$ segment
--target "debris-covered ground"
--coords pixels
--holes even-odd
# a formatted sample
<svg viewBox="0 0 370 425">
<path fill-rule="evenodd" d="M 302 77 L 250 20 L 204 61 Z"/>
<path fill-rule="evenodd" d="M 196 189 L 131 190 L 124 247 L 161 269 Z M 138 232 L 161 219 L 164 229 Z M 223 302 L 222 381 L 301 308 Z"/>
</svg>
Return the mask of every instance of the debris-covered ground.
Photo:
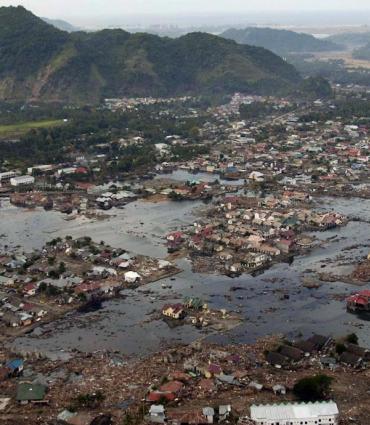
<svg viewBox="0 0 370 425">
<path fill-rule="evenodd" d="M 279 351 L 293 357 L 293 347 L 279 337 L 268 337 L 253 345 L 216 346 L 198 342 L 188 346 L 181 346 L 158 353 L 148 358 L 126 357 L 114 352 L 74 353 L 73 357 L 65 361 L 54 361 L 42 359 L 25 359 L 23 372 L 2 380 L 0 384 L 0 397 L 10 399 L 0 413 L 0 422 L 6 424 L 49 424 L 64 412 L 69 418 L 66 423 L 89 423 L 101 413 L 112 416 L 114 424 L 122 424 L 129 419 L 134 423 L 141 423 L 148 420 L 145 415 L 152 404 L 164 404 L 169 420 L 185 413 L 195 417 L 206 406 L 231 405 L 233 419 L 248 416 L 250 406 L 255 403 L 276 403 L 294 400 L 293 388 L 298 379 L 323 373 L 333 378 L 331 389 L 327 396 L 337 402 L 341 415 L 341 424 L 368 425 L 370 414 L 369 402 L 370 372 L 363 361 L 352 367 L 343 362 L 337 352 L 339 343 L 322 337 L 314 336 L 309 340 L 294 343 L 298 346 L 312 347 L 312 353 L 299 359 L 286 358 L 288 363 L 281 367 L 274 366 L 267 361 L 269 353 Z M 42 404 L 20 405 L 16 400 L 21 382 L 44 385 L 46 390 Z M 16 355 L 2 350 L 0 359 L 4 362 Z M 343 345 L 350 351 L 355 346 L 344 341 Z M 284 351 L 283 346 L 292 348 Z M 323 347 L 319 341 L 326 341 Z M 315 348 L 321 346 L 320 351 Z"/>
</svg>

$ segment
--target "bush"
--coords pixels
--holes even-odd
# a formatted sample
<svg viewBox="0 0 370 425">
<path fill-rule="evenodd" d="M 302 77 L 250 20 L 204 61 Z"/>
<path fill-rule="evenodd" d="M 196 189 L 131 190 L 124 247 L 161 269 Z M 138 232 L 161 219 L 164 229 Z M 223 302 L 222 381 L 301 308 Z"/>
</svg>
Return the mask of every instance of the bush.
<svg viewBox="0 0 370 425">
<path fill-rule="evenodd" d="M 56 238 L 46 243 L 48 244 L 45 245 L 51 246 L 55 246 L 59 243 L 62 242 L 62 239 L 59 237 Z"/>
<path fill-rule="evenodd" d="M 52 285 L 48 285 L 46 289 L 46 295 L 51 297 L 59 295 L 61 292 L 61 290 L 59 288 Z"/>
<path fill-rule="evenodd" d="M 40 283 L 39 288 L 40 292 L 45 292 L 47 288 L 47 284 L 45 282 L 41 282 L 41 285 Z"/>
<path fill-rule="evenodd" d="M 174 191 L 173 191 L 169 193 L 168 198 L 173 201 L 182 201 L 184 200 L 184 196 L 183 195 L 178 193 Z"/>
<path fill-rule="evenodd" d="M 353 344 L 358 345 L 358 336 L 354 333 L 347 335 L 346 340 L 349 343 Z"/>
<path fill-rule="evenodd" d="M 48 272 L 48 277 L 52 278 L 53 279 L 59 279 L 60 275 L 58 271 L 53 269 Z"/>
<path fill-rule="evenodd" d="M 87 297 L 86 294 L 82 293 L 79 293 L 78 295 L 78 299 L 82 302 L 83 302 L 87 301 Z"/>
<path fill-rule="evenodd" d="M 346 351 L 346 349 L 345 345 L 341 343 L 337 343 L 336 346 L 336 353 L 340 355 Z"/>
<path fill-rule="evenodd" d="M 90 408 L 95 408 L 97 407 L 104 401 L 105 397 L 101 391 L 96 391 L 98 392 L 94 393 L 81 394 L 76 397 L 74 401 L 74 405 L 77 407 Z"/>
<path fill-rule="evenodd" d="M 65 273 L 66 269 L 65 263 L 64 262 L 60 262 L 59 265 L 59 270 L 58 268 L 59 274 L 61 274 Z"/>
<path fill-rule="evenodd" d="M 94 255 L 98 255 L 100 252 L 100 251 L 95 245 L 91 244 L 89 247 L 90 253 Z"/>
<path fill-rule="evenodd" d="M 302 401 L 314 401 L 323 400 L 327 397 L 333 378 L 322 374 L 311 377 L 307 377 L 302 379 L 296 383 L 293 389 L 294 394 Z"/>
<path fill-rule="evenodd" d="M 128 412 L 124 417 L 122 423 L 122 425 L 132 425 L 134 424 L 134 420 L 131 414 Z"/>
</svg>

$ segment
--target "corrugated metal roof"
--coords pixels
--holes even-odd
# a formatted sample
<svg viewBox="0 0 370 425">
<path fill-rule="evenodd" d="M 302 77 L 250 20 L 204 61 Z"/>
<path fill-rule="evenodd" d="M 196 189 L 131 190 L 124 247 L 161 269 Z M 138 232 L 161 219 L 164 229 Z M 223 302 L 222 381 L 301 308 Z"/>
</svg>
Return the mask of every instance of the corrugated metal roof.
<svg viewBox="0 0 370 425">
<path fill-rule="evenodd" d="M 264 405 L 251 405 L 251 418 L 254 420 L 276 420 L 301 419 L 318 418 L 321 416 L 325 416 L 338 415 L 339 411 L 337 405 L 332 401 L 327 402 L 305 403 L 282 404 Z"/>
</svg>

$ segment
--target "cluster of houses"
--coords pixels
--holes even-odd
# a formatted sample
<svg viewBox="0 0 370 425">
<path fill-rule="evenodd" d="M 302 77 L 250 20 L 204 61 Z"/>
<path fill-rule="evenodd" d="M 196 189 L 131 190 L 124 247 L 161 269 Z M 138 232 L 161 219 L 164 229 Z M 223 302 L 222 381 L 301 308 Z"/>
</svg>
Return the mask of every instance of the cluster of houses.
<svg viewBox="0 0 370 425">
<path fill-rule="evenodd" d="M 209 153 L 201 154 L 193 159 L 173 162 L 172 147 L 178 145 L 185 146 L 194 142 L 177 134 L 164 136 L 162 142 L 155 145 L 156 155 L 156 164 L 152 171 L 162 173 L 178 168 L 193 172 L 203 172 L 213 175 L 217 179 L 237 180 L 242 184 L 255 189 L 268 188 L 283 193 L 287 201 L 308 201 L 310 197 L 316 194 L 354 194 L 369 193 L 370 189 L 366 179 L 369 161 L 368 127 L 336 121 L 328 121 L 324 123 L 308 122 L 295 113 L 279 115 L 279 111 L 292 106 L 287 100 L 236 94 L 229 104 L 209 110 L 211 119 L 206 122 L 200 130 L 202 137 L 202 144 L 210 147 Z M 109 155 L 110 143 L 94 146 L 94 154 L 80 153 L 65 164 L 42 164 L 29 167 L 26 175 L 22 175 L 20 170 L 5 170 L 0 173 L 0 185 L 13 189 L 18 188 L 63 189 L 73 182 L 75 187 L 83 189 L 95 182 L 103 168 L 108 166 L 112 159 Z M 196 184 L 162 188 L 161 193 L 174 200 L 189 199 L 206 199 L 216 194 L 210 183 L 197 182 Z M 251 104 L 255 102 L 268 102 L 274 111 L 274 119 L 261 123 L 252 120 L 238 120 L 239 108 L 241 104 Z M 103 209 L 119 206 L 137 198 L 139 192 L 123 190 L 118 193 L 102 192 L 95 200 L 95 205 Z M 125 108 L 129 105 L 184 101 L 189 99 L 158 100 L 154 99 L 107 99 L 107 106 L 113 110 Z M 143 137 L 132 135 L 126 139 L 120 139 L 114 142 L 123 147 L 134 145 L 143 146 L 146 141 Z M 147 194 L 158 193 L 155 189 L 148 187 Z M 224 187 L 223 194 L 229 190 Z M 276 126 L 281 127 L 277 133 Z"/>
<path fill-rule="evenodd" d="M 47 390 L 47 386 L 38 382 L 31 382 L 23 378 L 24 363 L 23 359 L 15 358 L 5 362 L 0 368 L 0 383 L 6 383 L 7 380 L 17 378 L 15 399 L 19 404 L 24 405 L 31 403 L 32 404 L 45 404 L 48 402 L 45 398 Z M 11 400 L 8 396 L 7 398 L 0 398 L 0 410 L 5 410 L 5 409 Z"/>
<path fill-rule="evenodd" d="M 135 109 L 139 107 L 159 104 L 166 105 L 170 105 L 176 103 L 184 103 L 190 100 L 194 100 L 195 98 L 187 96 L 182 97 L 164 98 L 143 97 L 127 98 L 128 97 L 120 98 L 108 98 L 104 99 L 105 107 L 112 111 L 125 110 Z"/>
<path fill-rule="evenodd" d="M 42 319 L 50 310 L 54 310 L 53 304 L 61 306 L 90 300 L 95 298 L 113 296 L 122 288 L 130 286 L 135 286 L 172 275 L 179 270 L 169 262 L 142 256 L 135 256 L 124 250 L 112 248 L 102 242 L 98 244 L 92 242 L 90 238 L 84 237 L 74 240 L 68 236 L 65 240 L 56 239 L 45 245 L 43 249 L 27 255 L 10 255 L 3 253 L 0 257 L 0 322 L 11 327 L 27 326 Z"/>
<path fill-rule="evenodd" d="M 348 341 L 338 342 L 329 337 L 318 335 L 314 335 L 306 340 L 301 340 L 287 343 L 280 345 L 275 351 L 269 351 L 266 355 L 266 359 L 269 364 L 277 368 L 288 368 L 286 369 L 298 368 L 315 363 L 319 365 L 323 369 L 336 370 L 339 365 L 352 368 L 367 368 L 370 361 L 370 350 Z"/>
<path fill-rule="evenodd" d="M 37 381 L 29 381 L 23 377 L 24 367 L 24 361 L 20 358 L 13 358 L 8 360 L 7 360 L 2 364 L 0 364 L 0 386 L 5 387 L 9 381 L 16 381 L 15 396 L 15 401 L 20 405 L 35 404 L 33 405 L 42 404 L 47 404 L 49 400 L 45 399 L 47 390 L 47 386 Z M 9 405 L 12 399 L 11 397 L 0 395 L 0 412 L 4 411 Z"/>
<path fill-rule="evenodd" d="M 48 176 L 54 176 L 57 180 L 65 176 L 80 175 L 87 175 L 89 171 L 86 166 L 77 166 L 65 167 L 61 164 L 45 164 L 41 165 L 36 165 L 27 169 L 27 174 L 22 175 L 20 170 L 5 171 L 0 173 L 0 183 L 2 188 L 8 186 L 16 188 L 32 188 L 35 184 L 37 177 Z M 57 189 L 59 186 L 55 185 Z"/>
<path fill-rule="evenodd" d="M 15 398 L 16 402 L 21 405 L 32 404 L 45 404 L 49 401 L 45 399 L 47 390 L 47 386 L 38 382 L 29 381 L 23 377 L 24 365 L 23 359 L 19 358 L 14 358 L 6 361 L 0 366 L 0 385 L 6 385 L 10 381 L 16 381 Z M 2 397 L 0 394 L 0 412 L 5 410 L 11 402 L 11 397 Z"/>
<path fill-rule="evenodd" d="M 82 152 L 78 152 L 70 157 L 67 162 L 63 163 L 35 164 L 28 167 L 26 172 L 20 168 L 10 168 L 11 164 L 0 164 L 0 187 L 1 193 L 11 193 L 20 194 L 27 193 L 34 194 L 36 201 L 40 191 L 44 196 L 48 196 L 53 200 L 59 196 L 59 192 L 67 192 L 76 191 L 86 192 L 100 174 L 107 157 L 106 153 L 100 153 L 96 146 L 94 152 L 90 153 Z M 37 201 L 35 205 L 40 205 Z"/>
<path fill-rule="evenodd" d="M 323 213 L 316 212 L 304 205 L 300 208 L 284 195 L 280 197 L 261 198 L 242 196 L 229 196 L 217 201 L 209 210 L 206 217 L 199 220 L 186 232 L 173 232 L 167 235 L 167 243 L 169 252 L 173 252 L 185 246 L 193 254 L 213 259 L 212 266 L 229 273 L 235 273 L 268 266 L 274 260 L 290 256 L 305 249 L 310 248 L 313 242 L 312 238 L 303 236 L 301 231 L 314 230 L 322 230 L 346 224 L 346 217 L 334 212 Z M 300 198 L 298 193 L 295 198 Z"/>
<path fill-rule="evenodd" d="M 16 171 L 5 171 L 0 173 L 0 187 L 3 187 L 9 185 L 12 187 L 32 187 L 35 182 L 35 178 L 33 176 L 25 175 L 20 175 L 20 172 Z"/>
<path fill-rule="evenodd" d="M 329 193 L 334 194 L 369 190 L 366 179 L 369 160 L 369 147 L 368 128 L 364 125 L 349 125 L 341 121 L 308 122 L 295 113 L 279 115 L 280 110 L 290 105 L 285 99 L 278 99 L 244 96 L 237 93 L 230 103 L 212 110 L 216 122 L 207 122 L 202 130 L 206 140 L 212 141 L 211 153 L 200 155 L 194 159 L 176 164 L 180 168 L 193 172 L 205 172 L 220 177 L 232 180 L 241 179 L 258 186 L 269 184 L 277 188 L 288 188 L 292 190 L 303 190 L 310 193 Z M 240 104 L 251 104 L 257 102 L 268 102 L 275 111 L 275 118 L 262 123 L 248 120 L 237 120 Z M 328 109 L 333 105 L 325 105 Z"/>
</svg>

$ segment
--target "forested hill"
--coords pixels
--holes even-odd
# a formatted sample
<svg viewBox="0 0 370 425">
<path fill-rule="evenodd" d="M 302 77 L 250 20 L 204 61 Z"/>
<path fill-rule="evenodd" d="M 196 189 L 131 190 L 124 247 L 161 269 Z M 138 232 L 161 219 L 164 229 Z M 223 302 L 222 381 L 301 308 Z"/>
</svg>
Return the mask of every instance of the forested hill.
<svg viewBox="0 0 370 425">
<path fill-rule="evenodd" d="M 261 28 L 251 27 L 244 29 L 230 29 L 221 34 L 222 37 L 233 40 L 241 44 L 246 44 L 263 47 L 281 55 L 291 53 L 319 52 L 328 51 L 341 50 L 343 47 L 329 40 L 315 38 L 314 36 L 307 34 L 294 32 L 294 31 L 266 28 Z"/>
<path fill-rule="evenodd" d="M 167 96 L 189 94 L 212 93 L 228 94 L 237 91 L 260 93 L 275 93 L 279 90 L 288 90 L 301 80 L 295 68 L 274 54 L 261 48 L 238 44 L 233 41 L 203 33 L 193 33 L 176 39 L 164 38 L 143 33 L 131 34 L 122 30 L 105 30 L 93 33 L 76 32 L 68 33 L 51 26 L 22 7 L 1 7 L 0 12 L 0 100 L 21 100 L 28 99 L 53 101 L 95 102 L 104 97 L 133 96 Z"/>
</svg>

